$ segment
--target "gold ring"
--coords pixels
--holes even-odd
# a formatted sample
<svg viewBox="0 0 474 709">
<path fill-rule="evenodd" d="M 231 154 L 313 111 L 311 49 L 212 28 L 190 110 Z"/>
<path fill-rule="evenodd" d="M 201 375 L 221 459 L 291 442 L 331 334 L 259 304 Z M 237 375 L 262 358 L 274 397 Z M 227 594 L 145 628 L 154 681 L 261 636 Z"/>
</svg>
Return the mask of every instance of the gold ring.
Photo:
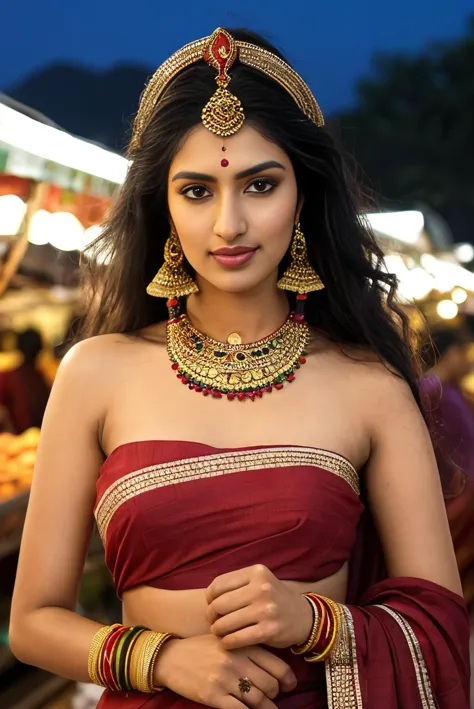
<svg viewBox="0 0 474 709">
<path fill-rule="evenodd" d="M 239 691 L 243 694 L 249 693 L 253 685 L 251 681 L 248 677 L 242 677 L 244 678 L 239 678 Z"/>
</svg>

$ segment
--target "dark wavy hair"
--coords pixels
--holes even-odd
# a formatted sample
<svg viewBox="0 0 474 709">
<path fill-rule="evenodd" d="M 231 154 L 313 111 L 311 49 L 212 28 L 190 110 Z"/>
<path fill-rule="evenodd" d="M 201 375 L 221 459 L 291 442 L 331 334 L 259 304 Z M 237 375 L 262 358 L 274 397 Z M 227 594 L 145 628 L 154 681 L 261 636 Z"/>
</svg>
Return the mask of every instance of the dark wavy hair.
<svg viewBox="0 0 474 709">
<path fill-rule="evenodd" d="M 325 284 L 325 290 L 309 295 L 306 312 L 309 323 L 341 346 L 359 346 L 362 352 L 371 351 L 375 357 L 408 382 L 418 403 L 418 369 L 412 346 L 407 317 L 395 302 L 396 277 L 384 271 L 382 252 L 361 213 L 367 210 L 367 199 L 350 174 L 341 152 L 327 128 L 319 128 L 302 113 L 290 95 L 276 82 L 264 74 L 237 62 L 232 69 L 231 91 L 240 99 L 245 111 L 246 122 L 283 149 L 292 161 L 299 190 L 305 197 L 300 223 L 307 240 L 309 258 Z M 163 260 L 163 249 L 170 230 L 167 196 L 167 179 L 171 162 L 190 130 L 201 121 L 201 110 L 215 91 L 215 73 L 202 61 L 180 72 L 165 91 L 151 121 L 144 131 L 139 147 L 130 152 L 131 166 L 99 240 L 93 244 L 92 251 L 107 256 L 108 267 L 94 265 L 94 259 L 85 259 L 84 270 L 86 290 L 95 306 L 88 308 L 82 332 L 83 337 L 110 332 L 129 333 L 167 318 L 166 302 L 148 296 L 145 290 Z M 228 30 L 236 39 L 255 43 L 284 58 L 275 48 L 261 37 L 246 30 Z"/>
</svg>

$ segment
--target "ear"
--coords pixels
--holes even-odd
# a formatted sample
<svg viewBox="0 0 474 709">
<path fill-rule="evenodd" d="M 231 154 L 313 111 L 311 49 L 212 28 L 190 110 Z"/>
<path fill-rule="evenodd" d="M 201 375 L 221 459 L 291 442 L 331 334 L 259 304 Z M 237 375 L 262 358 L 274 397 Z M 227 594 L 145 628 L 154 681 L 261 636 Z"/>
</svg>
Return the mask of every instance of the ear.
<svg viewBox="0 0 474 709">
<path fill-rule="evenodd" d="M 304 206 L 305 198 L 304 193 L 299 196 L 295 218 L 295 224 L 298 224 L 303 206 Z"/>
</svg>

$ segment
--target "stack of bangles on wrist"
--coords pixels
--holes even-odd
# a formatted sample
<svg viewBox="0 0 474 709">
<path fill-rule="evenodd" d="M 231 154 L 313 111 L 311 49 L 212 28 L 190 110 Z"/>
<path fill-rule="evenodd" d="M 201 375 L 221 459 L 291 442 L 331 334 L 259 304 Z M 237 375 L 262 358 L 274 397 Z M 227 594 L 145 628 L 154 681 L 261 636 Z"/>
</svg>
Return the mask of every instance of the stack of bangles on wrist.
<svg viewBox="0 0 474 709">
<path fill-rule="evenodd" d="M 88 671 L 91 681 L 112 691 L 137 691 L 145 693 L 156 693 L 163 688 L 153 686 L 154 667 L 158 656 L 163 646 L 173 635 L 165 633 L 157 633 L 141 626 L 128 627 L 119 624 L 115 624 L 100 629 L 93 638 L 89 652 L 88 665 Z"/>
<path fill-rule="evenodd" d="M 297 655 L 305 655 L 304 659 L 308 662 L 320 662 L 326 660 L 334 646 L 340 625 L 340 611 L 338 605 L 334 602 L 327 598 L 313 593 L 307 593 L 303 595 L 311 606 L 313 613 L 313 626 L 307 641 L 303 645 L 297 646 L 292 648 L 292 652 Z"/>
</svg>

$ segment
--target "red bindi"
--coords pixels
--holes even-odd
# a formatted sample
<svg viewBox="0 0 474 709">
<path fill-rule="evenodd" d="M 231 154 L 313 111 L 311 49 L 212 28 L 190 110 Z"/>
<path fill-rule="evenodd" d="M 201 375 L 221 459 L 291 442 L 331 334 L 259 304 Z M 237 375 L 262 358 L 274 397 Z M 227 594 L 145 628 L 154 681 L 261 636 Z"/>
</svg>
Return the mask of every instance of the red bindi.
<svg viewBox="0 0 474 709">
<path fill-rule="evenodd" d="M 222 159 L 221 162 L 221 166 L 223 167 L 227 167 L 229 165 L 229 161 L 226 159 Z"/>
</svg>

